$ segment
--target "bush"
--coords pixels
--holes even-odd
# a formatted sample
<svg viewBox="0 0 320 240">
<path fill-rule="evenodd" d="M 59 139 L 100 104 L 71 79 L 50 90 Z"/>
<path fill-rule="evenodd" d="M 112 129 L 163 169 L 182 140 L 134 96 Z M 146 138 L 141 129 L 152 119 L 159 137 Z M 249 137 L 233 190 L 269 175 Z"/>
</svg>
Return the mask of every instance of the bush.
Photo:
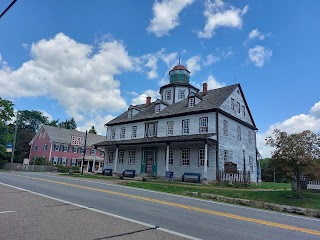
<svg viewBox="0 0 320 240">
<path fill-rule="evenodd" d="M 71 166 L 57 165 L 57 172 L 66 173 L 68 173 L 70 169 L 72 169 L 74 173 L 80 173 L 79 167 L 77 166 Z"/>
</svg>

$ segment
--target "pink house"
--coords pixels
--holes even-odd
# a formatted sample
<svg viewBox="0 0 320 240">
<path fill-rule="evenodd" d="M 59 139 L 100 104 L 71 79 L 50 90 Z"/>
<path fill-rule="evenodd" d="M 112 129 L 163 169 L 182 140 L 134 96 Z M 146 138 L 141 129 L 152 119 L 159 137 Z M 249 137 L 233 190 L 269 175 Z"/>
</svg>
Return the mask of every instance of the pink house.
<svg viewBox="0 0 320 240">
<path fill-rule="evenodd" d="M 53 165 L 78 166 L 80 167 L 83 158 L 85 133 L 79 131 L 44 125 L 33 138 L 29 144 L 30 149 L 29 159 L 31 163 L 36 157 L 41 157 Z M 106 140 L 104 136 L 88 133 L 87 138 L 84 165 L 84 171 L 90 172 L 93 170 L 96 172 L 101 172 L 103 167 L 104 152 L 91 148 L 92 145 Z"/>
</svg>

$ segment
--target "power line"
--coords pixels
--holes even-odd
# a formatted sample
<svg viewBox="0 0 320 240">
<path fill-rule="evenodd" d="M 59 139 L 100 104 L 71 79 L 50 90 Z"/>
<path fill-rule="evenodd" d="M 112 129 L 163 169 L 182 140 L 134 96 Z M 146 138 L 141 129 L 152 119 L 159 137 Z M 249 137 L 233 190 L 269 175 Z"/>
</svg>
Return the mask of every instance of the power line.
<svg viewBox="0 0 320 240">
<path fill-rule="evenodd" d="M 8 11 L 17 0 L 14 0 L 4 11 L 0 16 L 0 18 Z"/>
</svg>

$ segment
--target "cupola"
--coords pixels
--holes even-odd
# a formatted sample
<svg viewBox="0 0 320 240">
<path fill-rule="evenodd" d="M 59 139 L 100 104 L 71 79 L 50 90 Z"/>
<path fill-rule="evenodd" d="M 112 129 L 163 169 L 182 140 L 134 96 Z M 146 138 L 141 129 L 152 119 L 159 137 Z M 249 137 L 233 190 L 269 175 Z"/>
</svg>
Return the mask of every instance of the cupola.
<svg viewBox="0 0 320 240">
<path fill-rule="evenodd" d="M 170 84 L 178 82 L 181 83 L 189 83 L 190 72 L 185 66 L 178 64 L 180 65 L 175 66 L 169 73 L 170 79 Z"/>
</svg>

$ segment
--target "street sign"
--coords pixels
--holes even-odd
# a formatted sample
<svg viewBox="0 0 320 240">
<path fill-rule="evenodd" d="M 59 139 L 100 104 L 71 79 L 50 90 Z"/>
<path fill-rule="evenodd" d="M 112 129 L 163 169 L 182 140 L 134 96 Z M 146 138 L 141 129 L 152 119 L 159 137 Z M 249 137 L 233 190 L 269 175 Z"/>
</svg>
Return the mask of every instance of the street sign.
<svg viewBox="0 0 320 240">
<path fill-rule="evenodd" d="M 12 143 L 8 143 L 7 145 L 6 152 L 12 152 L 13 148 L 13 144 Z"/>
<path fill-rule="evenodd" d="M 173 172 L 171 171 L 166 171 L 166 179 L 173 179 Z"/>
</svg>

